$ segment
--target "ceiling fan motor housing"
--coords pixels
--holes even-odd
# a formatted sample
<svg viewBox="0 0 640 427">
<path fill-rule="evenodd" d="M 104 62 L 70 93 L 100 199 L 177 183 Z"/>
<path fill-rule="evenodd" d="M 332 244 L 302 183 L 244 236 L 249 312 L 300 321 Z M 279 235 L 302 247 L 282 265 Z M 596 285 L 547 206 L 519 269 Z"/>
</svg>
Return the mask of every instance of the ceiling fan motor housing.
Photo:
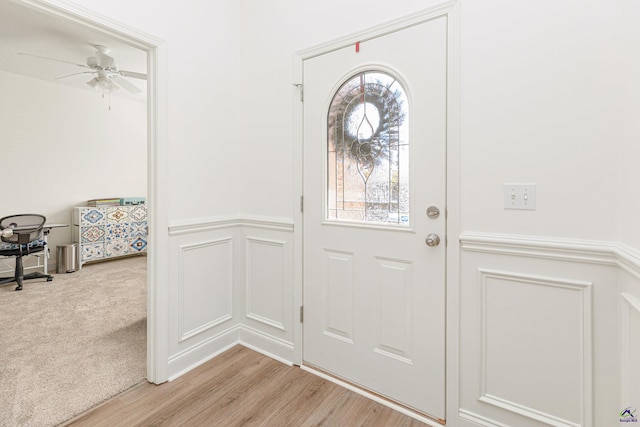
<svg viewBox="0 0 640 427">
<path fill-rule="evenodd" d="M 87 57 L 87 58 L 86 62 L 88 66 L 92 68 L 96 68 L 98 65 L 97 58 L 92 56 L 93 57 Z"/>
</svg>

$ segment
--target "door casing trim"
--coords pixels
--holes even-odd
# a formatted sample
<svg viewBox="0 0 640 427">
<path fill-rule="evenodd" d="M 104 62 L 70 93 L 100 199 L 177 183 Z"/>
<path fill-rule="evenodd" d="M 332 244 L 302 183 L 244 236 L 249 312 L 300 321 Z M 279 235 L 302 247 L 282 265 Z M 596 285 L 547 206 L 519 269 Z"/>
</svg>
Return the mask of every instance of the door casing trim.
<svg viewBox="0 0 640 427">
<path fill-rule="evenodd" d="M 296 52 L 293 59 L 293 84 L 292 97 L 294 108 L 294 178 L 293 183 L 294 206 L 299 206 L 298 201 L 303 199 L 303 142 L 304 82 L 303 68 L 304 61 L 361 42 L 379 37 L 444 16 L 447 20 L 447 129 L 446 152 L 446 230 L 447 239 L 446 256 L 446 317 L 445 370 L 446 382 L 445 411 L 450 425 L 456 425 L 455 418 L 458 413 L 459 403 L 459 319 L 459 258 L 460 252 L 458 236 L 460 235 L 460 103 L 460 0 L 446 0 L 434 4 L 430 7 L 409 15 Z M 301 209 L 294 209 L 294 307 L 301 307 L 303 303 L 303 215 Z M 303 366 L 303 329 L 301 321 L 295 321 L 294 326 L 294 364 Z M 418 414 L 407 414 L 415 417 Z"/>
<path fill-rule="evenodd" d="M 11 0 L 17 3 L 42 13 L 59 17 L 65 20 L 102 33 L 146 52 L 147 56 L 148 91 L 147 96 L 147 195 L 149 234 L 149 243 L 147 259 L 147 380 L 157 384 L 168 381 L 168 284 L 166 272 L 162 270 L 168 264 L 168 236 L 167 232 L 168 218 L 167 199 L 164 195 L 167 187 L 166 172 L 168 163 L 166 122 L 167 112 L 167 66 L 166 61 L 167 44 L 163 40 L 88 9 L 64 0 Z"/>
</svg>

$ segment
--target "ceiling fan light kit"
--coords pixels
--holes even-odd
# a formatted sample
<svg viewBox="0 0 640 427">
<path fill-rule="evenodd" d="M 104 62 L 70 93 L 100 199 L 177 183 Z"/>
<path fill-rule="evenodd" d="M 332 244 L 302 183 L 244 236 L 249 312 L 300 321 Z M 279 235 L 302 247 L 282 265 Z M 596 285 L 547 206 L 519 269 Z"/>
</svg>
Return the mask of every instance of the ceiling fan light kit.
<svg viewBox="0 0 640 427">
<path fill-rule="evenodd" d="M 119 88 L 113 84 L 108 78 L 99 77 L 95 77 L 86 84 L 95 89 L 102 90 L 116 90 Z"/>
</svg>

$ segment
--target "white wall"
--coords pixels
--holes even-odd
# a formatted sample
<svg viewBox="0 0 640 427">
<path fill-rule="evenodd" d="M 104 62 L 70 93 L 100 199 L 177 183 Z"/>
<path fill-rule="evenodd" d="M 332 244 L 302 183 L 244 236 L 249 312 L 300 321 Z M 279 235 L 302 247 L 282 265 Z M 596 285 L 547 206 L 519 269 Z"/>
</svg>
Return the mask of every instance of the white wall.
<svg viewBox="0 0 640 427">
<path fill-rule="evenodd" d="M 110 111 L 107 98 L 101 98 L 101 94 L 5 72 L 0 72 L 0 113 L 1 167 L 4 179 L 5 196 L 1 205 L 2 216 L 17 213 L 43 213 L 49 222 L 70 224 L 72 206 L 84 206 L 87 200 L 98 197 L 147 196 L 146 104 L 112 96 Z M 49 264 L 54 266 L 56 245 L 71 242 L 71 228 L 62 228 L 51 231 L 49 242 L 52 253 Z"/>
<path fill-rule="evenodd" d="M 640 251 L 640 226 L 638 221 L 640 217 L 640 200 L 638 188 L 640 181 L 640 122 L 638 115 L 640 108 L 640 57 L 632 53 L 637 51 L 640 41 L 640 26 L 637 25 L 640 20 L 640 3 L 630 0 L 621 0 L 620 19 L 620 27 L 622 63 L 619 69 L 621 86 L 620 102 L 621 106 L 621 128 L 622 132 L 620 156 L 619 192 L 620 196 L 619 210 L 620 214 L 619 235 L 620 241 Z"/>
<path fill-rule="evenodd" d="M 236 160 L 241 139 L 239 128 L 246 118 L 238 110 L 240 95 L 244 88 L 239 74 L 241 53 L 240 2 L 225 0 L 212 2 L 205 0 L 191 0 L 187 2 L 166 2 L 159 6 L 154 2 L 119 0 L 107 2 L 96 0 L 77 0 L 75 3 L 127 25 L 166 41 L 167 45 L 167 121 L 159 125 L 167 130 L 170 165 L 160 173 L 167 177 L 169 188 L 162 190 L 169 202 L 169 221 L 198 217 L 237 213 L 237 201 L 241 196 L 238 185 Z"/>
<path fill-rule="evenodd" d="M 462 9 L 462 227 L 468 230 L 602 240 L 613 240 L 616 236 L 616 196 L 619 138 L 617 117 L 619 113 L 618 83 L 615 77 L 617 53 L 613 28 L 617 13 L 609 1 L 584 2 L 577 0 L 558 2 L 550 0 L 531 2 L 513 2 L 502 0 L 464 1 Z M 509 182 L 532 182 L 537 184 L 537 208 L 535 212 L 507 211 L 502 208 L 502 184 Z"/>
</svg>

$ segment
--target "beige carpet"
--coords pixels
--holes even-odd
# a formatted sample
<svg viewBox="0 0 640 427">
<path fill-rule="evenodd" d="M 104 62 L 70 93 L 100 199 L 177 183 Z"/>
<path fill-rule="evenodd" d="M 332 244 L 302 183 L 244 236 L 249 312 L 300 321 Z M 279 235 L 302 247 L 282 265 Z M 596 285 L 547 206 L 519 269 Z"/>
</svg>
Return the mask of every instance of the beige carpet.
<svg viewBox="0 0 640 427">
<path fill-rule="evenodd" d="M 82 271 L 66 274 L 55 274 L 52 283 L 39 279 L 25 282 L 23 291 L 14 292 L 15 284 L 0 285 L 0 427 L 35 426 L 41 427 L 57 425 L 146 379 L 146 257 L 139 256 L 83 266 Z"/>
</svg>

